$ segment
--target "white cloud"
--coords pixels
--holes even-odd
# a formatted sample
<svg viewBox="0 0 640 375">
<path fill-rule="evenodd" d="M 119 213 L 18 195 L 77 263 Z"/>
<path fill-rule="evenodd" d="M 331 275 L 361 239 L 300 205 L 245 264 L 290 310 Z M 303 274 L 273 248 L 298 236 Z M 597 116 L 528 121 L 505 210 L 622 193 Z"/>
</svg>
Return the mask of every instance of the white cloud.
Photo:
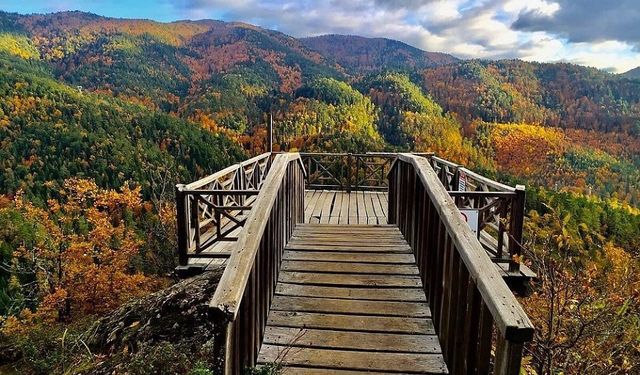
<svg viewBox="0 0 640 375">
<path fill-rule="evenodd" d="M 514 14 L 518 14 L 523 11 L 534 11 L 540 14 L 548 17 L 553 15 L 560 9 L 560 5 L 555 2 L 549 2 L 542 0 L 510 0 L 505 3 L 503 7 L 504 11 Z"/>
<path fill-rule="evenodd" d="M 617 41 L 606 41 L 598 43 L 572 43 L 567 46 L 568 52 L 566 55 L 566 61 L 582 65 L 590 66 L 602 69 L 607 69 L 614 68 L 616 71 L 621 72 L 640 66 L 640 54 L 634 51 L 632 46 L 626 43 Z"/>
<path fill-rule="evenodd" d="M 210 17 L 221 16 L 226 19 L 244 21 L 279 30 L 294 36 L 312 36 L 330 33 L 351 34 L 373 37 L 385 37 L 400 40 L 426 50 L 446 52 L 465 58 L 520 58 L 532 61 L 567 61 L 621 71 L 640 65 L 640 55 L 630 44 L 613 40 L 587 43 L 572 43 L 562 37 L 544 30 L 515 30 L 512 25 L 524 13 L 550 17 L 560 12 L 561 6 L 557 1 L 535 0 L 461 0 L 443 1 L 437 0 L 415 1 L 354 0 L 350 1 L 334 0 L 319 2 L 309 0 L 295 1 L 221 0 L 180 0 L 171 2 L 176 10 L 188 17 Z"/>
</svg>

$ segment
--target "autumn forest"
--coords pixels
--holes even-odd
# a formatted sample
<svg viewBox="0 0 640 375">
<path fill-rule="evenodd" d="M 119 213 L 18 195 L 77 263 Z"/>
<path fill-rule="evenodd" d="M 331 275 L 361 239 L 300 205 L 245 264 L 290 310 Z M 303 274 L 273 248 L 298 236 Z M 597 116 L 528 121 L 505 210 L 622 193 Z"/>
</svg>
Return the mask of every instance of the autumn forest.
<svg viewBox="0 0 640 375">
<path fill-rule="evenodd" d="M 27 16 L 0 12 L 0 374 L 167 373 L 214 374 L 206 344 L 170 339 L 106 348 L 90 340 L 94 322 L 122 305 L 176 283 L 173 271 L 177 262 L 173 188 L 177 181 L 190 181 L 265 151 L 268 114 L 273 116 L 275 150 L 346 152 L 389 151 L 432 152 L 502 182 L 527 185 L 523 262 L 538 274 L 529 296 L 520 301 L 536 327 L 535 340 L 525 349 L 523 371 L 532 374 L 639 374 L 640 368 L 640 80 L 568 63 L 536 63 L 517 60 L 461 60 L 447 54 L 426 52 L 393 40 L 334 35 L 298 39 L 250 24 L 206 20 L 165 23 L 108 18 L 78 11 Z"/>
</svg>

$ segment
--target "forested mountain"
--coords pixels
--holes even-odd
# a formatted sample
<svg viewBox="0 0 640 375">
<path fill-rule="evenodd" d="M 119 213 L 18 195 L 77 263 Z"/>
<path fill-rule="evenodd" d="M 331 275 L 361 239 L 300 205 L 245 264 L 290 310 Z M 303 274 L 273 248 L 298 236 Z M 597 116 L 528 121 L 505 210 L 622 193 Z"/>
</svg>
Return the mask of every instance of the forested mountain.
<svg viewBox="0 0 640 375">
<path fill-rule="evenodd" d="M 306 47 L 323 55 L 327 60 L 332 61 L 344 68 L 349 74 L 360 74 L 384 69 L 414 71 L 455 62 L 459 59 L 447 54 L 434 52 L 427 52 L 398 41 L 384 38 L 370 38 L 348 35 L 324 35 L 315 37 L 304 38 L 300 39 Z"/>
<path fill-rule="evenodd" d="M 188 181 L 265 150 L 266 120 L 273 114 L 276 150 L 351 152 L 382 151 L 430 151 L 507 183 L 526 183 L 528 216 L 525 235 L 528 264 L 542 276 L 531 299 L 522 300 L 540 332 L 524 363 L 551 372 L 550 357 L 557 372 L 578 373 L 598 365 L 596 373 L 631 373 L 640 368 L 640 354 L 631 342 L 638 338 L 640 283 L 640 81 L 629 74 L 617 75 L 572 64 L 547 64 L 510 60 L 460 60 L 446 54 L 426 52 L 394 40 L 335 35 L 299 39 L 244 23 L 204 20 L 166 23 L 108 18 L 81 12 L 23 15 L 0 12 L 0 349 L 0 374 L 4 363 L 17 360 L 19 373 L 67 373 L 69 365 L 90 369 L 103 357 L 87 355 L 78 340 L 73 350 L 59 344 L 67 333 L 76 340 L 89 322 L 133 298 L 166 286 L 175 263 L 173 184 Z M 185 360 L 174 346 L 150 346 L 115 355 L 130 373 L 152 373 L 148 358 L 165 358 L 184 371 L 203 365 Z"/>
<path fill-rule="evenodd" d="M 445 109 L 455 112 L 465 121 L 476 119 L 495 122 L 523 122 L 547 126 L 602 131 L 620 131 L 640 134 L 640 81 L 623 79 L 618 76 L 595 69 L 562 63 L 552 64 L 531 63 L 518 60 L 488 61 L 471 60 L 456 64 L 428 69 L 423 72 L 423 85 Z"/>
<path fill-rule="evenodd" d="M 256 100 L 261 95 L 291 95 L 303 85 L 319 77 L 330 77 L 349 82 L 367 74 L 388 70 L 405 71 L 446 111 L 454 113 L 465 125 L 476 119 L 494 122 L 523 122 L 548 126 L 603 131 L 638 132 L 640 89 L 640 82 L 589 68 L 568 64 L 541 64 L 513 60 L 497 61 L 461 61 L 449 55 L 423 51 L 393 40 L 352 36 L 330 35 L 297 40 L 284 34 L 241 23 L 214 21 L 182 21 L 165 24 L 151 21 L 114 19 L 78 12 L 66 12 L 57 14 L 24 16 L 0 12 L 1 47 L 11 54 L 46 62 L 56 78 L 86 90 L 106 92 L 130 101 L 136 101 L 168 111 L 192 114 L 196 108 L 210 111 L 212 91 L 244 95 Z M 254 124 L 263 120 L 254 116 L 249 119 Z M 236 84 L 231 84 L 228 75 L 235 75 Z"/>
<path fill-rule="evenodd" d="M 146 194 L 150 191 L 149 174 L 169 165 L 176 166 L 174 178 L 189 179 L 217 169 L 244 156 L 242 150 L 225 135 L 208 132 L 197 125 L 159 112 L 155 112 L 137 104 L 128 103 L 108 96 L 88 93 L 62 84 L 51 78 L 46 68 L 35 62 L 22 61 L 0 52 L 0 69 L 2 73 L 0 80 L 0 135 L 2 139 L 0 173 L 0 187 L 4 194 L 12 195 L 21 190 L 33 197 L 46 197 L 52 189 L 60 188 L 59 182 L 74 177 L 94 179 L 101 187 L 115 188 L 131 181 L 144 187 Z"/>
</svg>

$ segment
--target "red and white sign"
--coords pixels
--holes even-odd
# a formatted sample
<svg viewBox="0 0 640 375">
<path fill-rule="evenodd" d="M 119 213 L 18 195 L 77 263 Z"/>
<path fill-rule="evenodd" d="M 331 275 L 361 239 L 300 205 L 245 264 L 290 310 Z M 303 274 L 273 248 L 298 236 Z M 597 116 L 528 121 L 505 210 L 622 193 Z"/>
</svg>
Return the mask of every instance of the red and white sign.
<svg viewBox="0 0 640 375">
<path fill-rule="evenodd" d="M 466 174 L 463 172 L 465 171 L 459 171 L 458 180 L 458 191 L 466 191 Z"/>
</svg>

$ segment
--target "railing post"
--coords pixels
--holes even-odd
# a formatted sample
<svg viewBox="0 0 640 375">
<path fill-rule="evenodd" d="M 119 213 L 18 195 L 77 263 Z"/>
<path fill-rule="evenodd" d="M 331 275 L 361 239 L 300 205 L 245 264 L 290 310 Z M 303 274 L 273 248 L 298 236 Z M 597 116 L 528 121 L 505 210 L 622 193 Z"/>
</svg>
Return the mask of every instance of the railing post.
<svg viewBox="0 0 640 375">
<path fill-rule="evenodd" d="M 184 184 L 177 184 L 175 188 L 176 210 L 178 247 L 179 265 L 184 266 L 188 264 L 188 236 L 186 204 L 186 195 L 184 191 Z"/>
<path fill-rule="evenodd" d="M 510 227 L 511 237 L 509 241 L 509 253 L 510 257 L 509 266 L 509 272 L 514 272 L 519 271 L 520 263 L 520 256 L 522 252 L 522 245 L 523 225 L 525 205 L 525 186 L 521 185 L 516 185 L 515 190 L 515 195 L 512 201 L 511 210 L 511 218 Z"/>
<path fill-rule="evenodd" d="M 391 165 L 390 170 L 388 174 L 388 184 L 389 182 L 388 191 L 387 208 L 388 216 L 387 220 L 388 224 L 397 224 L 396 217 L 396 180 L 400 161 L 397 161 Z"/>
<path fill-rule="evenodd" d="M 347 177 L 346 190 L 348 194 L 351 190 L 351 180 L 353 176 L 352 173 L 352 167 L 353 157 L 352 153 L 348 153 L 347 156 Z M 356 159 L 356 170 L 355 175 L 356 183 L 357 185 L 358 171 L 358 164 Z M 356 185 L 356 189 L 357 191 L 357 187 Z"/>
<path fill-rule="evenodd" d="M 522 342 L 512 341 L 498 335 L 495 358 L 494 374 L 499 375 L 512 375 L 520 373 L 522 354 L 524 345 Z"/>
<path fill-rule="evenodd" d="M 223 375 L 234 375 L 235 356 L 234 358 L 236 344 L 235 339 L 235 332 L 234 328 L 235 324 L 232 320 L 226 323 L 226 327 L 224 337 L 224 362 Z"/>
<path fill-rule="evenodd" d="M 459 191 L 460 171 L 460 166 L 458 165 L 454 167 L 454 173 L 453 175 L 451 185 L 452 183 L 451 190 L 454 191 Z"/>
</svg>

